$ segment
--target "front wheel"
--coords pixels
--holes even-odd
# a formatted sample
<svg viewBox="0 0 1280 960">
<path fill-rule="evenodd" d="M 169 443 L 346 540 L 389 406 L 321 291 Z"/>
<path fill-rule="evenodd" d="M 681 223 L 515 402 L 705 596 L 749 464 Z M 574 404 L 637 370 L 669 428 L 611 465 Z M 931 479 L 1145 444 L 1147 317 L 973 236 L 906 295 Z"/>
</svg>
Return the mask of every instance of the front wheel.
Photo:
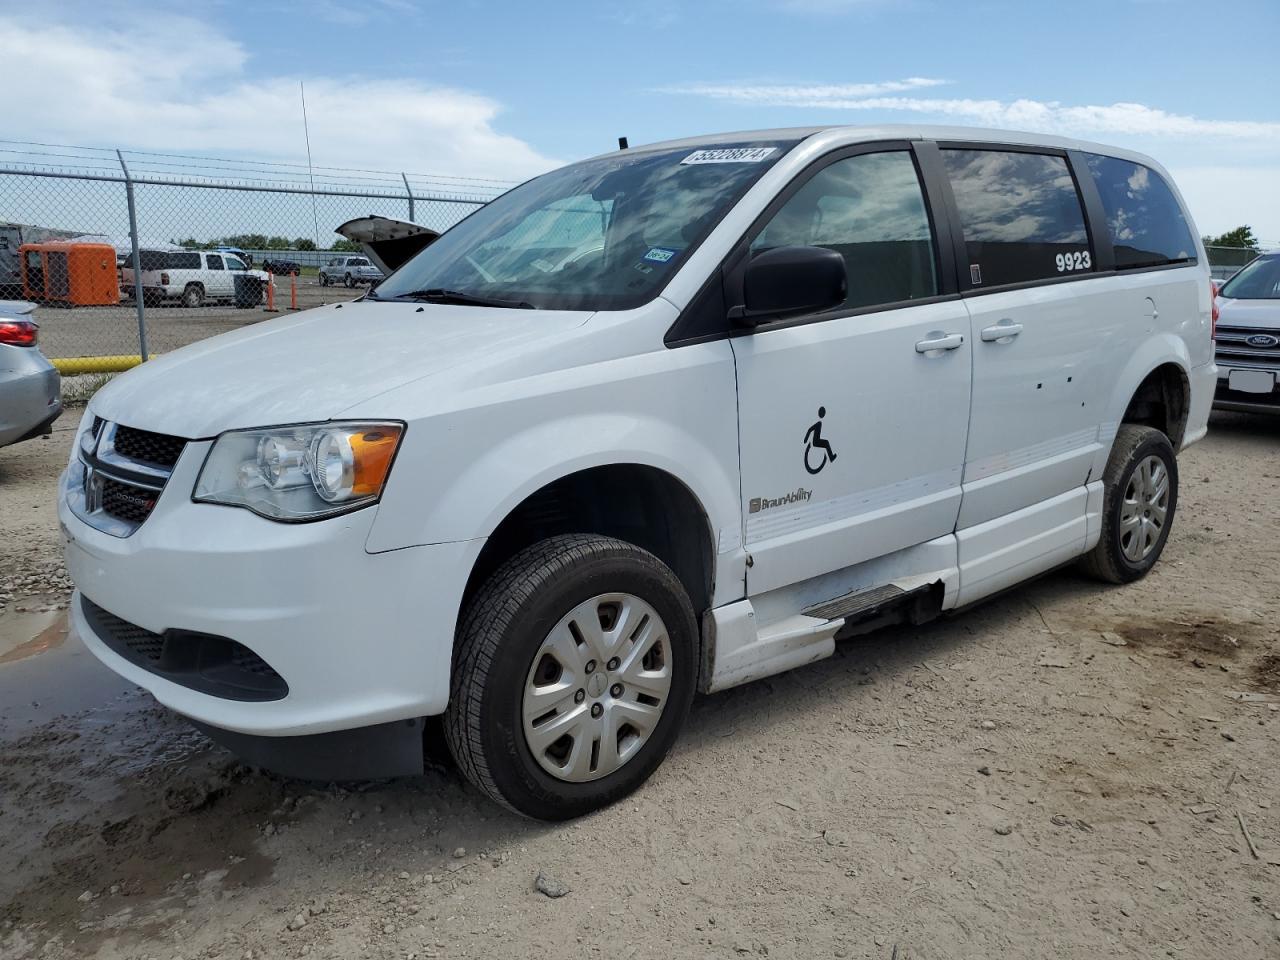
<svg viewBox="0 0 1280 960">
<path fill-rule="evenodd" d="M 327 276 L 323 273 L 319 273 L 318 278 L 321 286 L 326 287 L 330 284 Z"/>
<path fill-rule="evenodd" d="M 355 285 L 352 277 L 349 273 L 344 276 L 344 287 L 351 288 Z"/>
<path fill-rule="evenodd" d="M 1176 456 L 1167 435 L 1155 428 L 1133 424 L 1122 424 L 1118 431 L 1103 477 L 1104 491 L 1102 528 L 1099 542 L 1080 564 L 1086 572 L 1104 581 L 1120 584 L 1135 581 L 1146 575 L 1159 559 L 1171 530 L 1177 505 L 1178 479 Z"/>
<path fill-rule="evenodd" d="M 663 761 L 685 720 L 698 681 L 697 630 L 692 605 L 680 581 L 657 557 L 631 544 L 600 536 L 568 535 L 547 539 L 520 552 L 494 574 L 469 605 L 460 628 L 445 726 L 449 747 L 465 776 L 489 797 L 519 813 L 541 820 L 566 820 L 613 803 L 641 785 Z"/>
</svg>

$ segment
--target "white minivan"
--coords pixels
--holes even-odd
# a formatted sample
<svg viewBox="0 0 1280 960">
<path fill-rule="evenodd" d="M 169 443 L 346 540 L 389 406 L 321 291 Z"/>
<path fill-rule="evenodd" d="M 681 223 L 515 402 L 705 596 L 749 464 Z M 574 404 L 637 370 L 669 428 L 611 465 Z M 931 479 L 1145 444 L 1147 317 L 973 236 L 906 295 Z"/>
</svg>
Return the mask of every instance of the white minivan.
<svg viewBox="0 0 1280 960">
<path fill-rule="evenodd" d="M 92 398 L 60 490 L 75 629 L 98 658 L 249 760 L 297 777 L 373 777 L 420 770 L 426 719 L 439 716 L 459 767 L 487 796 L 533 818 L 567 819 L 616 800 L 643 783 L 670 750 L 694 698 L 832 655 L 835 639 L 893 623 L 919 624 L 1073 560 L 1112 584 L 1141 578 L 1160 557 L 1178 505 L 1177 451 L 1204 435 L 1215 386 L 1210 272 L 1196 230 L 1166 172 L 1145 155 L 1056 137 L 971 129 L 894 127 L 777 130 L 674 141 L 597 157 L 535 178 L 472 213 L 363 297 L 262 323 L 172 352 L 116 379 Z"/>
</svg>

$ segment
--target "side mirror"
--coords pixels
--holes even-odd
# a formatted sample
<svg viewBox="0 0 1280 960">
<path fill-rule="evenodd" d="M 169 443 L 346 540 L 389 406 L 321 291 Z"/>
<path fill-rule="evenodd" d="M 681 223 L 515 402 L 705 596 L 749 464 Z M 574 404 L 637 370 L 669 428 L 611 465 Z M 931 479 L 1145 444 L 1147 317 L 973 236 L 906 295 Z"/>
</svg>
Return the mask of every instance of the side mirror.
<svg viewBox="0 0 1280 960">
<path fill-rule="evenodd" d="M 743 283 L 744 305 L 733 318 L 746 325 L 754 326 L 769 318 L 792 314 L 816 311 L 838 305 L 847 298 L 847 273 L 843 255 L 836 251 L 816 246 L 789 246 L 768 250 L 754 257 L 746 266 Z"/>
</svg>

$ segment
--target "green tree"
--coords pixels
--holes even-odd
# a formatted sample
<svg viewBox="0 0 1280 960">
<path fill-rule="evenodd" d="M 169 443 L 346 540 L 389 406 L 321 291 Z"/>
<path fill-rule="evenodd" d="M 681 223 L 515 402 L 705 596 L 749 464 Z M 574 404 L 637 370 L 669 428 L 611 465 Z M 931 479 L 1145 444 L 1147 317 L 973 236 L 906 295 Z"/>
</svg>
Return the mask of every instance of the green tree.
<svg viewBox="0 0 1280 960">
<path fill-rule="evenodd" d="M 1231 247 L 1235 248 L 1258 249 L 1258 242 L 1250 226 L 1243 225 L 1216 237 L 1202 237 L 1205 246 Z"/>
<path fill-rule="evenodd" d="M 308 238 L 300 237 L 295 240 L 293 244 L 293 248 L 299 251 L 314 251 L 317 247 L 314 241 Z"/>
<path fill-rule="evenodd" d="M 290 248 L 290 242 L 287 237 L 279 236 L 272 236 L 267 239 L 266 245 L 266 249 L 273 250 L 286 250 Z"/>
<path fill-rule="evenodd" d="M 332 243 L 330 249 L 337 252 L 341 252 L 358 253 L 363 252 L 363 247 L 359 242 L 347 239 L 340 239 Z"/>
</svg>

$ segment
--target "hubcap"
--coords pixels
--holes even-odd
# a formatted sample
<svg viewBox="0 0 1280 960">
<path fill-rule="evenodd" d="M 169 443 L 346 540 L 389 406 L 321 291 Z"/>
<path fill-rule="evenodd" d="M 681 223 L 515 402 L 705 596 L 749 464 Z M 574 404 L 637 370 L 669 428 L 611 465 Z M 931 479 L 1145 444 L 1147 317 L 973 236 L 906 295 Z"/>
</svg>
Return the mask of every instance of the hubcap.
<svg viewBox="0 0 1280 960">
<path fill-rule="evenodd" d="M 1140 462 L 1130 476 L 1121 506 L 1119 530 L 1120 548 L 1126 559 L 1132 563 L 1139 563 L 1151 554 L 1158 542 L 1166 522 L 1170 484 L 1168 471 L 1163 461 L 1153 454 Z"/>
<path fill-rule="evenodd" d="M 634 595 L 621 593 L 596 596 L 576 606 L 550 631 L 532 660 L 523 696 L 522 717 L 526 742 L 539 765 L 552 776 L 565 781 L 586 782 L 609 775 L 632 759 L 655 731 L 669 696 L 672 679 L 671 641 L 664 623 L 652 606 Z"/>
</svg>

